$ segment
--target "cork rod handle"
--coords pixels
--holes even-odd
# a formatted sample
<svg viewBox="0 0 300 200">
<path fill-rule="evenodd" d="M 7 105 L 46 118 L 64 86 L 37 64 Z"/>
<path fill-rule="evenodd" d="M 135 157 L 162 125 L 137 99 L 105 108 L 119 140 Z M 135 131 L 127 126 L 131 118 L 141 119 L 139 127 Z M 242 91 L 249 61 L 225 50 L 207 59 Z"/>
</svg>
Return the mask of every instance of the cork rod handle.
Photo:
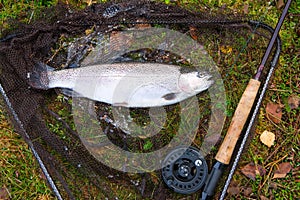
<svg viewBox="0 0 300 200">
<path fill-rule="evenodd" d="M 260 86 L 260 81 L 253 79 L 251 79 L 246 88 L 243 94 L 237 107 L 233 117 L 229 128 L 221 146 L 219 149 L 217 154 L 215 158 L 218 161 L 224 164 L 229 164 L 235 147 L 241 133 L 246 122 L 253 105 Z"/>
</svg>

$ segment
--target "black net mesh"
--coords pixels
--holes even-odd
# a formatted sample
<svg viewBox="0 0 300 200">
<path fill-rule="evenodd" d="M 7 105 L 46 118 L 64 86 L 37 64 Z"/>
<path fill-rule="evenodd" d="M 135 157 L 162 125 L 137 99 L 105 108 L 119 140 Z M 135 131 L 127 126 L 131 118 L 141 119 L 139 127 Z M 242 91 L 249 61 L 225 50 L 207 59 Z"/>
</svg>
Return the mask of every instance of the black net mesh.
<svg viewBox="0 0 300 200">
<path fill-rule="evenodd" d="M 74 38 L 85 38 L 81 41 L 87 40 L 88 32 L 108 34 L 135 27 L 163 27 L 181 32 L 190 36 L 204 45 L 219 67 L 225 82 L 225 86 L 232 101 L 228 108 L 228 117 L 233 109 L 241 94 L 237 93 L 233 86 L 236 82 L 248 80 L 253 75 L 263 52 L 263 48 L 260 53 L 257 47 L 265 47 L 269 36 L 261 29 L 259 34 L 252 36 L 253 29 L 257 28 L 247 24 L 248 19 L 244 17 L 219 13 L 213 16 L 207 12 L 192 12 L 175 5 L 169 5 L 152 1 L 135 1 L 117 2 L 111 1 L 107 3 L 94 4 L 82 10 L 75 10 L 65 5 L 61 4 L 42 12 L 40 17 L 29 25 L 18 24 L 11 34 L 2 40 L 0 48 L 1 83 L 16 113 L 19 117 L 29 137 L 15 125 L 16 129 L 26 141 L 31 141 L 42 159 L 64 198 L 69 199 L 113 199 L 117 197 L 121 199 L 171 199 L 184 198 L 171 192 L 161 181 L 159 171 L 141 174 L 129 174 L 114 170 L 104 165 L 93 157 L 82 143 L 75 129 L 72 120 L 70 100 L 61 95 L 60 91 L 50 90 L 40 90 L 30 87 L 28 73 L 33 71 L 36 64 L 42 62 L 56 68 L 62 68 L 67 62 L 69 67 L 73 62 L 82 60 L 81 56 L 68 57 L 68 49 L 62 47 Z M 124 139 L 124 133 L 115 129 L 116 135 L 112 135 L 110 139 L 116 144 L 125 146 L 135 143 L 130 148 L 139 151 L 146 151 L 144 142 L 132 139 Z M 153 61 L 164 60 L 162 55 L 166 52 L 143 49 L 142 57 Z M 153 148 L 166 144 L 157 137 L 151 137 Z M 98 114 L 109 113 L 107 109 L 108 105 L 98 103 Z M 205 113 L 198 130 L 204 130 L 207 117 Z M 82 54 L 88 53 L 79 45 L 76 51 Z M 144 114 L 145 109 L 135 109 L 135 113 Z M 200 194 L 194 194 L 189 198 L 196 199 Z M 165 109 L 173 110 L 177 108 L 171 106 Z M 213 153 L 207 156 L 208 160 L 212 158 Z M 111 129 L 115 128 L 110 124 L 106 124 Z M 199 138 L 203 137 L 199 131 Z M 243 53 L 241 47 L 245 48 Z M 247 68 L 243 65 L 247 63 Z M 195 145 L 199 144 L 196 140 Z"/>
</svg>

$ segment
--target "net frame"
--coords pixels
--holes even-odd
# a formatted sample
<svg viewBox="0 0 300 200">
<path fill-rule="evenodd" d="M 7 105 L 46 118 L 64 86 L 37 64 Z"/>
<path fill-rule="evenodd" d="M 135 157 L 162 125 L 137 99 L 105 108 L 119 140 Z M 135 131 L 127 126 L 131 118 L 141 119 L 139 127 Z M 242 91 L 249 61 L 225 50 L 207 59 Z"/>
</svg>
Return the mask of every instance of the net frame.
<svg viewBox="0 0 300 200">
<path fill-rule="evenodd" d="M 16 32 L 1 39 L 2 44 L 0 48 L 1 54 L 0 64 L 4 75 L 0 79 L 3 86 L 1 90 L 11 114 L 13 115 L 15 127 L 17 131 L 29 145 L 43 168 L 43 163 L 51 169 L 51 174 L 58 179 L 62 186 L 66 197 L 72 199 L 76 198 L 69 189 L 68 184 L 60 174 L 64 170 L 52 155 L 40 144 L 47 143 L 54 150 L 61 153 L 63 157 L 79 169 L 83 173 L 88 172 L 88 176 L 94 180 L 95 184 L 101 187 L 101 180 L 98 173 L 107 178 L 111 174 L 120 174 L 120 173 L 99 165 L 99 163 L 86 151 L 84 147 L 79 145 L 78 150 L 73 152 L 72 157 L 65 148 L 67 144 L 49 131 L 47 127 L 39 125 L 44 123 L 43 117 L 40 112 L 41 106 L 44 102 L 44 92 L 32 90 L 28 88 L 27 77 L 27 72 L 31 70 L 35 63 L 48 57 L 49 50 L 59 38 L 61 34 L 67 34 L 71 37 L 79 33 L 83 33 L 89 28 L 97 26 L 98 30 L 107 30 L 119 24 L 125 24 L 129 25 L 136 24 L 156 24 L 160 24 L 169 26 L 178 25 L 192 26 L 210 29 L 226 28 L 230 28 L 234 26 L 247 26 L 248 19 L 243 17 L 233 20 L 229 17 L 213 17 L 206 15 L 187 11 L 179 7 L 153 2 L 146 1 L 140 2 L 133 1 L 128 3 L 121 2 L 127 6 L 132 8 L 123 12 L 119 12 L 112 16 L 106 17 L 98 14 L 105 12 L 107 8 L 111 8 L 120 2 L 110 2 L 105 4 L 93 5 L 73 15 L 66 7 L 60 5 L 54 9 L 59 17 L 62 13 L 68 17 L 61 19 L 41 20 L 37 21 L 31 25 L 20 25 Z M 65 122 L 61 120 L 68 132 L 68 137 L 77 140 L 78 136 Z M 37 45 L 33 47 L 24 45 L 21 49 L 19 44 L 25 44 L 30 41 L 36 41 Z M 49 182 L 58 198 L 60 198 L 54 183 L 51 183 L 51 176 L 50 174 Z M 50 115 L 59 121 L 60 117 L 53 112 L 49 111 Z M 171 12 L 160 15 L 166 10 L 171 10 Z M 154 10 L 151 15 L 147 15 L 149 10 Z M 125 174 L 120 175 L 129 181 Z M 16 66 L 21 66 L 25 68 L 16 69 Z M 50 25 L 48 21 L 57 21 Z M 146 19 L 145 21 L 137 21 L 141 18 Z M 78 161 L 83 159 L 79 166 Z M 171 19 L 166 21 L 166 16 Z M 41 143 L 40 138 L 44 138 Z M 27 108 L 31 108 L 28 112 Z M 46 175 L 47 172 L 43 170 Z"/>
</svg>

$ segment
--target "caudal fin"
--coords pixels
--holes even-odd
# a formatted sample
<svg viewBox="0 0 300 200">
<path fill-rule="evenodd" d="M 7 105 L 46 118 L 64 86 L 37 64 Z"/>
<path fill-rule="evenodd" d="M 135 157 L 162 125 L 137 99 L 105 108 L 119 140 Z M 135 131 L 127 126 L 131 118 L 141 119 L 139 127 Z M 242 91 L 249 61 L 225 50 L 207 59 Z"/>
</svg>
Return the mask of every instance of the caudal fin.
<svg viewBox="0 0 300 200">
<path fill-rule="evenodd" d="M 30 86 L 36 89 L 48 89 L 49 84 L 48 71 L 51 71 L 52 69 L 52 68 L 43 63 L 39 62 L 37 63 L 36 63 L 32 71 L 28 73 L 28 82 Z"/>
</svg>

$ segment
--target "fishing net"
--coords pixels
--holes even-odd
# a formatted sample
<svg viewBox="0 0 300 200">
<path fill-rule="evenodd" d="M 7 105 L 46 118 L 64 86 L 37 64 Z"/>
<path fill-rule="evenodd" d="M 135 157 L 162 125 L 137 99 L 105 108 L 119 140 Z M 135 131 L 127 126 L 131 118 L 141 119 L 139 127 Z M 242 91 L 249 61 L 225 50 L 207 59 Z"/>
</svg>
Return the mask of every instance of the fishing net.
<svg viewBox="0 0 300 200">
<path fill-rule="evenodd" d="M 127 1 L 121 2 L 111 1 L 106 3 L 94 4 L 82 10 L 77 10 L 66 5 L 61 4 L 41 12 L 40 16 L 30 24 L 19 23 L 2 38 L 0 49 L 1 83 L 11 105 L 9 109 L 15 112 L 14 119 L 15 129 L 27 142 L 32 144 L 48 171 L 62 197 L 66 199 L 179 199 L 184 197 L 170 191 L 161 180 L 160 170 L 150 168 L 133 173 L 133 171 L 115 169 L 101 162 L 106 159 L 123 168 L 125 161 L 115 152 L 104 157 L 96 157 L 103 154 L 99 146 L 101 137 L 109 138 L 100 142 L 104 147 L 108 141 L 128 152 L 148 153 L 167 145 L 179 132 L 181 116 L 178 104 L 165 106 L 166 116 L 156 115 L 155 109 L 135 108 L 124 111 L 122 107 L 113 108 L 108 104 L 73 98 L 65 94 L 71 92 L 58 89 L 42 90 L 34 88 L 29 78 L 31 73 L 37 70 L 36 66 L 43 63 L 56 69 L 68 69 L 92 64 L 136 61 L 175 64 L 189 67 L 193 58 L 191 53 L 188 58 L 181 55 L 181 49 L 163 48 L 162 45 L 171 46 L 179 41 L 177 37 L 190 38 L 198 44 L 201 52 L 193 51 L 198 56 L 209 55 L 212 63 L 205 65 L 210 71 L 213 64 L 223 80 L 227 97 L 222 104 L 212 104 L 212 98 L 224 98 L 222 89 L 214 88 L 218 95 L 212 97 L 210 92 L 203 92 L 197 95 L 197 100 L 199 112 L 195 112 L 190 102 L 185 102 L 186 116 L 186 124 L 178 140 L 185 140 L 184 134 L 190 129 L 196 127 L 196 134 L 187 140 L 203 150 L 210 167 L 215 151 L 200 145 L 206 137 L 217 148 L 221 140 L 221 134 L 225 131 L 241 93 L 235 86 L 245 87 L 247 82 L 254 74 L 270 35 L 256 24 L 250 24 L 247 17 L 235 14 L 223 14 L 222 9 L 214 15 L 200 3 L 198 8 L 201 12 L 189 11 L 174 4 L 167 4 L 151 1 Z M 136 137 L 126 133 L 135 129 L 128 121 L 133 120 L 142 127 L 160 117 L 167 118 L 167 122 L 158 132 L 153 125 L 151 131 L 159 133 L 150 135 L 141 135 L 143 131 Z M 131 38 L 132 34 L 125 31 L 146 31 L 141 40 Z M 89 112 L 93 110 L 96 126 L 85 120 L 84 114 Z M 103 135 L 95 134 L 98 125 L 103 128 Z M 209 126 L 219 134 L 209 137 Z M 177 31 L 171 37 L 165 36 L 166 30 Z M 142 42 L 147 43 L 147 38 L 151 38 L 149 43 L 158 45 L 138 46 Z M 200 193 L 190 194 L 190 199 L 197 199 Z M 158 32 L 146 32 L 152 28 L 165 31 Z M 116 116 L 122 116 L 126 122 L 125 126 Z M 143 167 L 151 164 L 153 158 L 149 158 Z M 74 105 L 79 109 L 74 112 Z M 84 136 L 78 132 L 85 132 Z M 186 48 L 190 47 L 187 41 Z M 200 117 L 195 121 L 195 116 Z"/>
</svg>

